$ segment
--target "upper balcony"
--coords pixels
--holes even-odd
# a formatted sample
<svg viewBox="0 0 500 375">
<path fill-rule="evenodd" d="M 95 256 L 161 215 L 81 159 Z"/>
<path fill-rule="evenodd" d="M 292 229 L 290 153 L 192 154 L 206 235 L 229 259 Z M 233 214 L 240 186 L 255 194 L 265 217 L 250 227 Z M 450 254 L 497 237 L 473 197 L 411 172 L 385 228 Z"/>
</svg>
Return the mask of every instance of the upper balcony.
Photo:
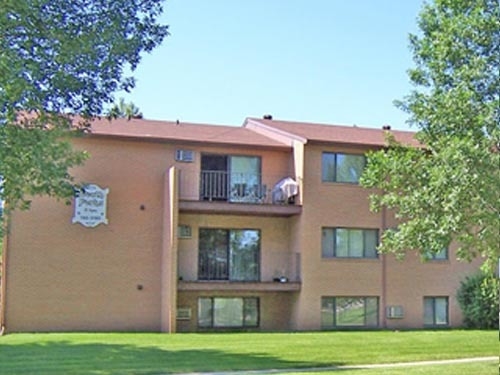
<svg viewBox="0 0 500 375">
<path fill-rule="evenodd" d="M 290 179 L 277 186 L 284 176 L 264 176 L 258 173 L 231 172 L 218 170 L 203 170 L 197 175 L 181 172 L 180 179 L 180 198 L 179 207 L 181 212 L 194 213 L 228 214 L 268 216 L 291 216 L 301 214 L 302 208 L 298 201 L 298 185 Z M 193 185 L 198 187 L 195 192 Z"/>
</svg>

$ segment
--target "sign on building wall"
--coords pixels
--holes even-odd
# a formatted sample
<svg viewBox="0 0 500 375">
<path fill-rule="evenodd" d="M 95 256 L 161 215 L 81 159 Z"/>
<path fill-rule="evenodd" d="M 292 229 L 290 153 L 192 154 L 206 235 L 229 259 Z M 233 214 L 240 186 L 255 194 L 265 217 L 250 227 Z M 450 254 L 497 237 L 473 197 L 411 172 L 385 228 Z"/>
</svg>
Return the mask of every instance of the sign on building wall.
<svg viewBox="0 0 500 375">
<path fill-rule="evenodd" d="M 107 195 L 110 189 L 103 189 L 94 184 L 87 184 L 75 194 L 74 205 L 74 215 L 71 223 L 79 223 L 86 227 L 95 227 L 101 223 L 108 224 L 106 208 L 107 208 Z"/>
</svg>

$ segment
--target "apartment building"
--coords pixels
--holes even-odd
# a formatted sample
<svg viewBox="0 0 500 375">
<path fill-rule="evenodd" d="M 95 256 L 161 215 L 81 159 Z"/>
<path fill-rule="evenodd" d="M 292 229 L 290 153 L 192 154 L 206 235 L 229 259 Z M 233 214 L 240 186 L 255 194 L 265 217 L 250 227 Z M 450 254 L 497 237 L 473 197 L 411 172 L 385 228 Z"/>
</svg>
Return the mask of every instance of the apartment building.
<svg viewBox="0 0 500 375">
<path fill-rule="evenodd" d="M 74 140 L 76 148 L 87 150 L 91 156 L 84 166 L 71 171 L 83 185 L 70 206 L 50 198 L 34 198 L 31 210 L 13 214 L 8 236 L 4 239 L 1 325 L 9 332 L 28 331 L 144 331 L 185 332 L 223 330 L 274 331 L 368 328 L 392 329 L 461 326 L 462 319 L 455 295 L 461 279 L 478 269 L 479 261 L 468 263 L 456 261 L 452 247 L 424 262 L 412 252 L 402 261 L 375 251 L 382 231 L 397 226 L 390 212 L 370 213 L 368 198 L 372 192 L 359 186 L 358 181 L 365 164 L 365 152 L 385 146 L 385 131 L 390 131 L 402 143 L 416 145 L 412 132 L 281 121 L 269 117 L 246 119 L 241 127 L 220 126 L 134 119 L 96 120 L 89 135 Z"/>
</svg>

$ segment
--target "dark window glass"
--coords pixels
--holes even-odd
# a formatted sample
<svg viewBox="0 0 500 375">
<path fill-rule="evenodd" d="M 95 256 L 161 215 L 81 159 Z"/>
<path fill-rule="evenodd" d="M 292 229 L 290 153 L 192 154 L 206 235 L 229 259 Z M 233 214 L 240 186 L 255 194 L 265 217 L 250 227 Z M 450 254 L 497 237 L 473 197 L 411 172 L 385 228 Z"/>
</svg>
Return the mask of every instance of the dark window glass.
<svg viewBox="0 0 500 375">
<path fill-rule="evenodd" d="M 448 297 L 424 297 L 424 325 L 433 326 L 444 326 L 448 325 Z"/>
<path fill-rule="evenodd" d="M 250 327 L 257 327 L 259 323 L 259 299 L 254 297 L 240 298 L 236 297 L 220 298 L 207 297 L 198 299 L 198 326 L 209 328 L 227 328 Z"/>
<path fill-rule="evenodd" d="M 230 230 L 230 279 L 237 281 L 254 281 L 260 279 L 259 264 L 260 232 L 256 230 Z"/>
<path fill-rule="evenodd" d="M 260 278 L 260 230 L 241 229 L 233 230 L 200 228 L 199 233 L 199 251 L 198 278 L 201 280 L 220 280 L 243 281 L 258 281 Z"/>
<path fill-rule="evenodd" d="M 378 256 L 377 250 L 378 240 L 378 230 L 374 229 L 331 228 L 322 228 L 322 256 L 325 258 L 333 257 L 342 258 L 377 258 Z"/>
<path fill-rule="evenodd" d="M 365 166 L 366 162 L 365 156 L 363 155 L 324 152 L 322 155 L 322 181 L 327 182 L 333 182 L 358 183 Z"/>
<path fill-rule="evenodd" d="M 443 248 L 439 253 L 434 253 L 428 252 L 423 255 L 424 260 L 447 260 L 448 258 L 448 250 L 447 248 Z"/>
<path fill-rule="evenodd" d="M 322 297 L 321 304 L 321 324 L 323 328 L 350 327 L 378 327 L 378 297 Z"/>
<path fill-rule="evenodd" d="M 219 229 L 199 229 L 199 265 L 198 267 L 199 279 L 206 280 L 227 280 L 229 276 L 228 261 L 228 231 Z"/>
</svg>

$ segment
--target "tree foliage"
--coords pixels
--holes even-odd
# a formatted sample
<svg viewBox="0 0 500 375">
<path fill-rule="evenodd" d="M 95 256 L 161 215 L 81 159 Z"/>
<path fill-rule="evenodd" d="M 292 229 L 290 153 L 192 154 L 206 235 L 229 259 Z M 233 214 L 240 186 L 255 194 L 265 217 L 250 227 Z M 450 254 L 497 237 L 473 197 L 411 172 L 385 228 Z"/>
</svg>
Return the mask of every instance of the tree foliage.
<svg viewBox="0 0 500 375">
<path fill-rule="evenodd" d="M 138 65 L 142 52 L 149 52 L 162 41 L 167 32 L 166 27 L 158 24 L 157 19 L 163 9 L 160 0 L 4 0 L 0 9 L 0 29 L 2 37 L 0 41 L 0 88 L 0 113 L 13 115 L 16 110 L 46 110 L 57 112 L 70 110 L 76 113 L 93 115 L 101 112 L 103 103 L 112 102 L 114 92 L 120 89 L 129 90 L 134 87 L 134 79 L 124 76 L 125 69 L 134 70 Z"/>
<path fill-rule="evenodd" d="M 469 328 L 484 329 L 489 329 L 498 328 L 499 320 L 499 290 L 500 284 L 498 279 L 481 272 L 475 275 L 470 276 L 463 280 L 457 293 L 457 299 L 462 311 L 465 326 Z"/>
<path fill-rule="evenodd" d="M 107 111 L 106 116 L 108 119 L 125 118 L 129 120 L 133 118 L 142 118 L 143 115 L 139 108 L 132 102 L 127 102 L 122 98 L 120 98 L 118 103 L 113 104 L 113 106 Z"/>
<path fill-rule="evenodd" d="M 410 115 L 409 123 L 418 129 L 416 137 L 424 147 L 418 148 L 398 144 L 389 136 L 388 148 L 369 154 L 368 165 L 361 182 L 366 187 L 381 189 L 381 193 L 372 197 L 372 207 L 375 211 L 388 206 L 402 222 L 398 228 L 384 233 L 380 250 L 403 255 L 408 250 L 437 253 L 454 241 L 459 243 L 458 257 L 466 260 L 478 255 L 486 258 L 490 266 L 496 263 L 500 248 L 500 6 L 497 0 L 436 0 L 424 6 L 419 18 L 420 34 L 410 36 L 410 44 L 416 67 L 409 70 L 409 77 L 415 88 L 405 99 L 395 103 Z"/>
<path fill-rule="evenodd" d="M 103 105 L 114 102 L 113 94 L 118 90 L 131 90 L 134 85 L 134 79 L 125 73 L 133 71 L 139 64 L 142 52 L 151 52 L 168 33 L 166 27 L 157 21 L 162 12 L 162 0 L 3 0 L 0 12 L 0 174 L 0 198 L 6 201 L 5 213 L 17 208 L 28 208 L 30 196 L 42 194 L 59 197 L 67 197 L 72 194 L 73 181 L 68 172 L 69 168 L 81 164 L 86 157 L 84 153 L 73 151 L 68 142 L 68 136 L 85 128 L 86 122 L 82 121 L 75 126 L 73 115 L 78 114 L 84 120 L 102 113 Z"/>
</svg>

